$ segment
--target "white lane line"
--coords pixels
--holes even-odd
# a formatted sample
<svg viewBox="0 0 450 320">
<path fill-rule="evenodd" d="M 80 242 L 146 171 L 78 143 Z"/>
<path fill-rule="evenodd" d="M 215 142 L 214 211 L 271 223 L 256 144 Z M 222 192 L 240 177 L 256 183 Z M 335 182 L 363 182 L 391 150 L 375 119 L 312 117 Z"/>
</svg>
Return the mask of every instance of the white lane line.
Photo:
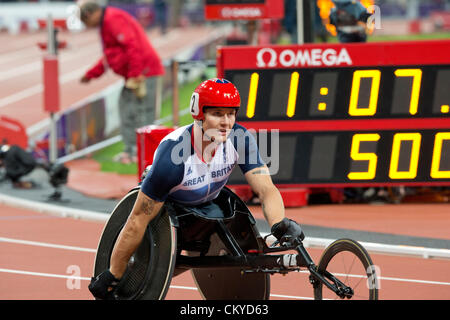
<svg viewBox="0 0 450 320">
<path fill-rule="evenodd" d="M 61 219 L 60 217 L 50 216 L 32 216 L 22 215 L 19 215 L 15 216 L 2 216 L 0 217 L 0 221 L 3 220 L 21 220 L 38 219 Z"/>
<path fill-rule="evenodd" d="M 38 84 L 17 92 L 11 95 L 1 98 L 0 99 L 0 108 L 5 107 L 11 104 L 41 93 L 43 92 L 43 84 Z M 60 85 L 67 83 L 80 78 L 88 69 L 90 65 L 84 66 L 71 72 L 65 74 L 60 77 Z M 168 36 L 162 39 L 159 38 L 152 42 L 156 49 L 160 49 L 160 51 L 164 52 L 163 44 L 164 44 L 169 40 L 178 36 L 178 31 L 169 34 Z M 40 62 L 38 70 L 38 64 L 34 64 L 31 66 L 27 66 L 29 67 L 28 71 L 36 71 L 41 70 L 42 66 L 42 62 Z M 3 76 L 4 79 L 7 79 L 8 77 L 15 76 L 15 74 L 8 71 Z M 66 58 L 65 62 L 74 58 L 79 58 L 81 53 L 77 53 L 76 55 L 70 58 Z M 83 51 L 83 55 L 85 55 L 86 46 L 78 51 L 80 52 Z M 19 67 L 21 73 L 26 71 L 23 67 Z M 98 44 L 88 46 L 91 47 L 98 46 Z M 87 55 L 92 55 L 92 52 L 88 52 Z M 0 72 L 0 81 L 2 77 Z M 102 55 L 99 53 L 99 57 Z M 189 50 L 194 50 L 190 48 Z M 170 56 L 174 57 L 175 55 Z"/>
<path fill-rule="evenodd" d="M 378 280 L 385 280 L 392 281 L 407 282 L 418 283 L 427 284 L 446 285 L 450 285 L 450 282 L 431 281 L 427 280 L 409 279 L 402 278 L 390 277 L 378 276 Z M 366 278 L 366 275 L 343 274 L 341 273 L 333 273 L 333 275 L 337 276 L 353 278 Z M 307 271 L 303 271 L 308 273 L 310 273 Z"/>
<path fill-rule="evenodd" d="M 36 61 L 21 65 L 17 67 L 8 69 L 0 73 L 0 81 L 4 81 L 30 73 L 39 71 L 42 72 L 42 68 L 43 62 L 41 60 Z M 93 52 L 98 51 L 99 45 L 95 44 L 84 47 L 76 52 L 67 53 L 62 55 L 59 59 L 59 65 L 62 66 L 63 64 L 75 59 L 78 59 L 84 57 L 92 56 Z M 88 66 L 83 67 L 87 70 Z"/>
<path fill-rule="evenodd" d="M 36 59 L 36 56 L 45 54 L 47 52 L 38 48 L 37 44 L 38 40 L 36 40 L 36 46 L 32 48 L 28 47 L 24 48 L 6 52 L 0 54 L 0 65 L 10 63 L 24 63 L 16 60 L 31 58 Z M 73 40 L 73 42 L 71 38 L 67 44 L 68 45 L 67 49 L 63 49 L 60 54 L 65 54 L 65 52 L 72 52 L 76 50 L 82 49 L 82 48 L 91 44 L 96 43 L 99 48 L 101 44 L 98 44 L 98 40 L 85 38 L 86 39 Z"/>
<path fill-rule="evenodd" d="M 15 239 L 10 238 L 0 237 L 0 242 L 14 243 L 17 244 L 44 247 L 59 249 L 68 250 L 74 251 L 89 252 L 95 253 L 98 250 L 94 249 L 86 248 L 74 246 L 60 245 L 41 242 L 32 241 Z"/>
<path fill-rule="evenodd" d="M 0 99 L 0 108 L 6 107 L 11 104 L 41 93 L 43 92 L 43 87 L 42 82 L 38 84 L 34 85 L 7 96 Z M 19 67 L 20 70 L 13 69 L 14 72 L 21 71 L 17 73 L 11 73 L 11 70 L 4 73 L 0 73 L 0 81 L 19 74 L 23 75 L 24 72 L 38 71 L 42 69 L 42 62 L 35 62 L 30 64 L 23 67 Z M 72 81 L 80 78 L 88 68 L 88 66 L 84 66 L 61 75 L 59 81 L 60 85 L 65 84 Z M 81 54 L 85 56 L 92 55 L 92 51 L 88 50 L 87 51 L 83 50 Z M 66 62 L 71 59 L 80 57 L 80 53 L 64 60 L 61 62 Z M 91 46 L 92 48 L 95 46 Z"/>
<path fill-rule="evenodd" d="M 43 92 L 43 84 L 37 84 L 26 89 L 19 91 L 14 94 L 5 97 L 0 99 L 0 108 L 2 108 L 19 101 L 30 97 L 34 95 L 39 94 Z M 60 79 L 60 85 L 67 83 L 76 79 L 79 79 L 86 70 L 86 67 L 81 68 L 77 69 L 63 75 Z"/>
<path fill-rule="evenodd" d="M 66 63 L 70 61 L 75 59 L 79 59 L 85 56 L 91 57 L 93 53 L 98 54 L 99 58 L 101 57 L 102 53 L 100 44 L 96 43 L 90 43 L 86 45 L 81 47 L 76 50 L 71 51 L 67 52 L 62 51 L 59 58 L 59 65 L 61 66 Z M 40 58 L 38 61 L 34 61 L 26 64 L 22 64 L 14 68 L 10 68 L 4 71 L 0 71 L 0 81 L 4 81 L 30 73 L 39 71 L 41 72 L 43 63 Z M 173 40 L 177 33 L 172 32 L 171 35 L 163 39 L 157 39 L 153 42 L 156 48 L 160 48 L 164 44 L 169 41 Z M 90 67 L 87 65 L 82 68 L 86 71 Z"/>
<path fill-rule="evenodd" d="M 4 107 L 16 102 L 32 96 L 41 93 L 43 90 L 43 86 L 42 84 L 38 84 L 30 87 L 26 89 L 19 91 L 14 94 L 5 97 L 0 99 L 0 108 Z"/>
<path fill-rule="evenodd" d="M 75 251 L 87 252 L 96 253 L 96 249 L 87 248 L 72 246 L 53 244 L 41 242 L 32 241 L 15 239 L 10 238 L 0 237 L 0 242 L 14 243 L 18 244 L 45 247 L 59 249 Z M 403 282 L 415 283 L 426 284 L 439 285 L 450 286 L 450 282 L 437 281 L 414 279 L 408 279 L 404 278 L 392 277 L 379 276 L 378 279 L 381 280 Z M 360 275 L 334 273 L 335 276 L 343 276 L 353 278 L 363 278 L 366 276 Z M 305 270 L 301 270 L 299 273 L 309 274 L 309 271 Z"/>
<path fill-rule="evenodd" d="M 393 245 L 377 243 L 358 241 L 369 253 L 384 254 L 398 254 L 408 256 L 421 257 L 426 259 L 431 258 L 441 258 L 450 259 L 450 249 L 441 249 L 422 247 L 403 245 Z M 307 248 L 325 248 L 329 245 L 335 240 L 331 239 L 315 237 L 306 237 L 303 242 L 303 245 Z M 268 241 L 271 243 L 276 240 L 273 236 L 269 236 Z M 265 237 L 268 233 L 261 233 L 261 236 Z"/>
<path fill-rule="evenodd" d="M 309 300 L 314 300 L 314 298 L 312 297 L 293 296 L 291 295 L 273 294 L 270 294 L 271 297 L 286 298 L 292 299 Z M 198 291 L 197 287 L 191 287 L 183 286 L 171 285 L 170 288 L 175 289 L 190 290 L 194 291 Z"/>
<path fill-rule="evenodd" d="M 38 212 L 59 217 L 81 219 L 87 221 L 92 221 L 104 223 L 108 220 L 109 216 L 108 214 L 103 213 L 60 206 L 52 204 L 28 200 L 7 195 L 0 193 L 0 203 L 8 206 L 15 207 L 23 208 L 34 212 Z"/>
<path fill-rule="evenodd" d="M 170 288 L 177 289 L 188 290 L 197 291 L 199 290 L 195 287 L 181 286 L 175 285 L 171 285 Z"/>
<path fill-rule="evenodd" d="M 425 280 L 409 279 L 390 277 L 386 277 L 380 276 L 379 279 L 382 280 L 396 281 L 403 282 L 408 282 L 417 283 L 428 284 L 443 285 L 450 286 L 450 282 L 431 281 Z"/>
<path fill-rule="evenodd" d="M 36 276 L 44 277 L 59 278 L 78 280 L 84 280 L 89 281 L 92 279 L 89 277 L 81 277 L 70 275 L 51 274 L 49 273 L 34 272 L 19 270 L 0 268 L 0 272 L 16 274 Z M 274 294 L 270 294 L 270 296 L 275 297 L 283 298 L 300 299 L 305 299 L 312 300 L 312 297 L 303 297 L 287 295 Z M 197 287 L 181 286 L 175 285 L 171 285 L 170 288 L 175 289 L 185 290 L 198 291 Z"/>
<path fill-rule="evenodd" d="M 308 300 L 314 300 L 314 298 L 312 297 L 306 297 L 296 296 L 286 295 L 274 294 L 270 294 L 271 297 L 286 298 L 291 299 Z"/>
<path fill-rule="evenodd" d="M 33 49 L 32 49 L 28 47 L 26 48 L 25 48 L 6 53 L 2 54 L 0 54 L 0 64 L 5 64 L 10 63 L 15 60 L 17 60 L 29 58 L 36 58 L 37 54 L 41 53 L 37 47 Z"/>
<path fill-rule="evenodd" d="M 86 277 L 81 277 L 70 275 L 63 275 L 46 273 L 34 272 L 19 270 L 10 269 L 0 268 L 0 272 L 18 274 L 36 276 L 46 277 L 57 278 L 73 279 L 84 280 L 89 280 L 92 278 Z"/>
</svg>

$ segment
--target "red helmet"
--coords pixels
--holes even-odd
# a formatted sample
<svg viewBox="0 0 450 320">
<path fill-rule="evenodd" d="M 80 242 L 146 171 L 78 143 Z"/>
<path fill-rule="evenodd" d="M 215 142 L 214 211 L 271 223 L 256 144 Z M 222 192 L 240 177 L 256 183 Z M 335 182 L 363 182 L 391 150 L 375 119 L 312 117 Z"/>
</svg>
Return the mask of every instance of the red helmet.
<svg viewBox="0 0 450 320">
<path fill-rule="evenodd" d="M 229 81 L 225 79 L 214 78 L 202 82 L 194 91 L 191 97 L 190 110 L 192 117 L 197 120 L 204 120 L 203 107 L 221 107 L 240 108 L 240 95 L 236 87 Z"/>
</svg>

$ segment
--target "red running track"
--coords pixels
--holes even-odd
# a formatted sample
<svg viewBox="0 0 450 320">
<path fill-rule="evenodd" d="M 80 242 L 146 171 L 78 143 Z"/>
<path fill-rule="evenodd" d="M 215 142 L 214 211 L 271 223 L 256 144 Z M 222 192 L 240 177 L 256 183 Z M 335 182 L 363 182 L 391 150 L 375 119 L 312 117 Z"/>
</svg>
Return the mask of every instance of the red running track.
<svg viewBox="0 0 450 320">
<path fill-rule="evenodd" d="M 0 300 L 18 299 L 83 300 L 92 298 L 87 288 L 88 281 L 92 274 L 96 247 L 103 228 L 103 223 L 58 217 L 0 204 Z M 380 299 L 398 299 L 402 300 L 419 299 L 441 299 L 446 300 L 450 298 L 450 261 L 378 254 L 371 254 L 374 264 L 378 266 L 381 272 L 380 291 Z M 271 276 L 271 299 L 312 299 L 312 289 L 308 281 L 307 273 L 291 273 L 286 276 L 276 275 Z M 189 271 L 172 280 L 167 299 L 201 299 Z M 322 250 L 318 249 L 308 249 L 315 262 L 317 262 Z M 337 206 L 329 206 L 331 213 Z M 308 208 L 309 212 L 315 208 Z"/>
</svg>

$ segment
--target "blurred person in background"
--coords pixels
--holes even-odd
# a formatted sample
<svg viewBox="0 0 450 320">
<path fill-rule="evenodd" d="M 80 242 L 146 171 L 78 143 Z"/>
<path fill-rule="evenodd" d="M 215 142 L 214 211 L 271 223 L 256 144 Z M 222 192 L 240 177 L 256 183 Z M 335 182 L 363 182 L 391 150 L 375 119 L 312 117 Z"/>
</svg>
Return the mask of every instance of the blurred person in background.
<svg viewBox="0 0 450 320">
<path fill-rule="evenodd" d="M 48 174 L 50 183 L 56 190 L 53 196 L 55 200 L 60 198 L 61 194 L 60 188 L 62 185 L 67 183 L 69 170 L 64 164 L 56 163 L 53 164 L 41 159 L 35 159 L 32 153 L 24 149 L 17 145 L 10 145 L 6 143 L 0 144 L 0 168 L 2 168 L 4 172 L 4 178 L 11 181 L 14 188 L 25 189 L 32 189 L 36 184 L 31 181 L 26 181 L 25 178 L 34 170 L 38 168 L 44 169 Z"/>
<path fill-rule="evenodd" d="M 357 42 L 364 42 L 367 40 L 366 27 L 366 22 L 371 15 L 363 5 L 358 0 L 333 0 L 335 7 L 331 10 L 329 18 L 330 19 L 330 23 L 336 27 L 338 40 L 342 43 Z"/>
<path fill-rule="evenodd" d="M 294 44 L 298 43 L 297 8 L 297 0 L 284 0 L 284 7 L 285 15 L 281 22 L 284 29 L 290 36 L 290 42 Z M 311 42 L 315 42 L 316 38 L 323 42 L 327 42 L 328 37 L 328 33 L 326 29 L 320 16 L 320 11 L 316 0 L 311 2 L 313 13 L 312 20 L 312 24 L 311 28 L 313 29 Z M 305 32 L 309 32 L 309 28 L 305 25 L 304 26 Z"/>
<path fill-rule="evenodd" d="M 285 15 L 281 22 L 284 29 L 290 36 L 290 42 L 294 44 L 297 43 L 297 8 L 296 1 L 298 0 L 284 0 L 284 5 Z"/>
<path fill-rule="evenodd" d="M 0 145 L 0 167 L 3 167 L 5 171 L 5 178 L 11 181 L 14 188 L 29 189 L 33 187 L 32 181 L 23 181 L 22 178 L 30 173 L 35 169 L 37 164 L 35 160 L 31 154 L 20 147 L 15 145 L 2 144 L 4 145 Z"/>
<path fill-rule="evenodd" d="M 320 10 L 318 6 L 317 1 L 315 1 L 314 4 L 314 33 L 315 37 L 319 39 L 323 42 L 327 42 L 328 40 L 328 32 L 320 15 Z"/>
<path fill-rule="evenodd" d="M 135 129 L 153 123 L 155 116 L 157 88 L 158 77 L 164 74 L 164 68 L 158 54 L 150 42 L 145 31 L 135 18 L 123 10 L 112 7 L 102 7 L 97 3 L 91 0 L 80 2 L 80 19 L 87 28 L 99 28 L 104 56 L 79 80 L 83 83 L 87 83 L 92 79 L 102 76 L 109 67 L 117 74 L 124 78 L 125 84 L 120 96 L 119 103 L 121 122 L 121 133 L 125 147 L 124 152 L 115 157 L 115 160 L 125 164 L 136 162 L 136 138 Z"/>
<path fill-rule="evenodd" d="M 163 35 L 167 33 L 167 5 L 166 0 L 154 0 L 154 4 L 155 16 L 156 24 L 159 26 L 161 34 Z"/>
</svg>

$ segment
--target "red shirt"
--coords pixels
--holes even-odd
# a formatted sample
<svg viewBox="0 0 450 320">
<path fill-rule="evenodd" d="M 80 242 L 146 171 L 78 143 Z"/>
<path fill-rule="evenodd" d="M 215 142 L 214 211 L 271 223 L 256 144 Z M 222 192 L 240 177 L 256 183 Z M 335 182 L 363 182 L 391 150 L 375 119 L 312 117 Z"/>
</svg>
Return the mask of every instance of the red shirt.
<svg viewBox="0 0 450 320">
<path fill-rule="evenodd" d="M 86 72 L 86 77 L 90 79 L 99 77 L 104 73 L 108 66 L 116 73 L 122 76 L 126 79 L 140 75 L 153 76 L 164 74 L 164 69 L 161 60 L 156 51 L 151 44 L 144 30 L 137 20 L 126 12 L 120 9 L 112 7 L 107 7 L 104 10 L 100 27 L 100 33 L 102 41 L 104 57 L 99 60 L 96 65 Z"/>
</svg>

